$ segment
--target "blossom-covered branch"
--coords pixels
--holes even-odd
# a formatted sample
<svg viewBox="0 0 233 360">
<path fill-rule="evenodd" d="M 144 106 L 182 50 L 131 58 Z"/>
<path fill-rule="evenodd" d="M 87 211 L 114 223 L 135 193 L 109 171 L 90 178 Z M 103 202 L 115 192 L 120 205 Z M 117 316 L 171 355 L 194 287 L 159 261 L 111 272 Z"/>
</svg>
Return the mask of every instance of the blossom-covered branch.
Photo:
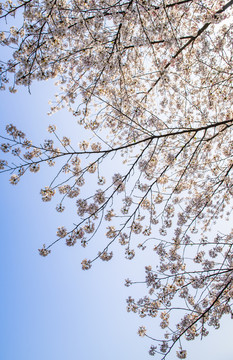
<svg viewBox="0 0 233 360">
<path fill-rule="evenodd" d="M 155 341 L 148 353 L 165 358 L 176 345 L 181 346 L 177 351 L 178 358 L 186 358 L 187 352 L 182 346 L 182 338 L 190 340 L 207 335 L 210 325 L 218 329 L 223 313 L 232 314 L 232 300 L 233 238 L 232 231 L 222 234 L 221 222 L 231 219 L 233 186 L 232 176 L 233 160 L 232 131 L 233 120 L 232 105 L 232 39 L 233 35 L 232 18 L 233 1 L 211 0 L 117 0 L 39 0 L 19 1 L 15 6 L 8 0 L 1 7 L 0 45 L 12 53 L 10 60 L 0 60 L 0 88 L 15 93 L 22 84 L 30 89 L 32 81 L 54 79 L 59 90 L 51 102 L 50 115 L 66 106 L 72 113 L 79 125 L 91 132 L 93 138 L 80 141 L 78 133 L 70 138 L 64 134 L 60 136 L 54 125 L 50 125 L 48 130 L 52 137 L 36 144 L 28 139 L 24 133 L 11 124 L 6 127 L 7 134 L 1 134 L 3 158 L 0 162 L 0 173 L 10 172 L 10 183 L 15 185 L 30 172 L 36 173 L 45 165 L 53 167 L 55 172 L 46 186 L 41 189 L 42 200 L 46 202 L 58 198 L 56 210 L 63 213 L 69 197 L 75 201 L 75 224 L 69 229 L 60 225 L 54 239 L 39 250 L 40 255 L 47 256 L 58 241 L 65 241 L 69 247 L 79 242 L 83 247 L 94 241 L 98 242 L 99 250 L 93 258 L 82 260 L 82 269 L 87 270 L 99 259 L 109 261 L 113 255 L 112 244 L 118 241 L 125 249 L 125 256 L 130 260 L 139 255 L 140 250 L 154 251 L 154 267 L 146 264 L 146 277 L 144 282 L 150 294 L 137 300 L 130 297 L 127 301 L 127 309 L 144 317 L 161 318 L 159 325 L 165 337 L 158 339 L 149 334 L 144 326 L 140 327 L 138 333 Z M 7 19 L 12 15 L 16 18 L 18 26 L 8 26 Z M 138 282 L 127 279 L 126 287 Z M 105 230 L 105 237 L 95 236 Z M 114 157 L 114 168 L 110 165 Z M 177 311 L 181 318 L 177 322 Z"/>
</svg>

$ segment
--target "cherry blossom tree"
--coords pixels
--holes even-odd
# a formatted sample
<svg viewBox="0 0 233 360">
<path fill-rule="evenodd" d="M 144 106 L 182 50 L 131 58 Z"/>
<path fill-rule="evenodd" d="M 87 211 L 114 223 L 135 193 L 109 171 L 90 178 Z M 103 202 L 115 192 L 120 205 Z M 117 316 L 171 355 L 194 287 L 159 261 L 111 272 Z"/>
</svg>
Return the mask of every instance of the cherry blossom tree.
<svg viewBox="0 0 233 360">
<path fill-rule="evenodd" d="M 219 328 L 222 314 L 232 314 L 233 284 L 233 231 L 222 233 L 221 221 L 230 219 L 232 212 L 233 181 L 232 177 L 233 159 L 232 130 L 233 121 L 232 104 L 232 87 L 233 33 L 232 18 L 233 0 L 107 0 L 36 0 L 18 1 L 16 5 L 9 0 L 1 4 L 1 26 L 0 39 L 2 47 L 11 58 L 0 62 L 0 88 L 15 93 L 21 84 L 29 88 L 34 80 L 55 79 L 59 92 L 51 103 L 51 114 L 65 107 L 69 108 L 78 124 L 93 133 L 92 140 L 81 141 L 77 147 L 64 133 L 61 137 L 53 124 L 48 129 L 51 137 L 38 145 L 31 142 L 22 131 L 11 124 L 6 127 L 6 134 L 1 135 L 4 159 L 0 161 L 0 172 L 10 172 L 10 182 L 15 186 L 27 172 L 37 173 L 42 166 L 56 167 L 56 174 L 41 192 L 42 200 L 46 202 L 58 197 L 57 212 L 63 212 L 68 198 L 74 199 L 77 211 L 76 224 L 71 230 L 62 225 L 57 230 L 57 236 L 52 243 L 44 245 L 39 251 L 40 255 L 47 256 L 58 241 L 64 241 L 69 247 L 79 243 L 84 247 L 97 239 L 96 233 L 106 227 L 106 235 L 95 258 L 82 260 L 82 269 L 88 270 L 98 258 L 107 262 L 113 257 L 112 244 L 118 241 L 125 249 L 125 256 L 130 260 L 147 248 L 155 254 L 155 268 L 149 265 L 145 267 L 145 283 L 148 295 L 136 300 L 131 297 L 127 298 L 127 309 L 143 317 L 157 318 L 165 336 L 161 339 L 153 338 L 142 325 L 138 331 L 139 335 L 149 337 L 154 342 L 148 352 L 152 355 L 158 354 L 164 360 L 175 346 L 178 359 L 185 359 L 188 353 L 182 346 L 182 339 L 190 340 L 208 335 L 209 327 Z M 110 173 L 107 164 L 113 157 L 120 170 Z M 136 280 L 126 279 L 126 286 L 136 285 Z M 13 18 L 18 27 L 7 25 Z M 88 197 L 82 195 L 84 189 L 88 189 Z M 90 181 L 97 186 L 88 187 Z"/>
</svg>

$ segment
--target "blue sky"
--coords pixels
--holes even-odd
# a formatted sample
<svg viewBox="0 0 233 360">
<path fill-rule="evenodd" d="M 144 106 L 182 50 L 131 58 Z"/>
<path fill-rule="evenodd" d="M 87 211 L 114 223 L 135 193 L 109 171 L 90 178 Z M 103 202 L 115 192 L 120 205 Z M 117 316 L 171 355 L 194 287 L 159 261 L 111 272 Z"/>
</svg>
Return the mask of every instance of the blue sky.
<svg viewBox="0 0 233 360">
<path fill-rule="evenodd" d="M 140 290 L 123 287 L 124 279 L 128 277 L 140 280 L 144 278 L 145 257 L 131 262 L 124 259 L 123 251 L 117 248 L 116 255 L 110 263 L 97 262 L 87 273 L 81 270 L 80 262 L 92 250 L 78 247 L 69 248 L 62 243 L 58 244 L 47 258 L 39 257 L 37 249 L 44 243 L 49 243 L 54 240 L 57 226 L 69 223 L 71 214 L 67 211 L 63 217 L 54 210 L 56 203 L 42 203 L 39 190 L 50 182 L 49 167 L 36 174 L 28 174 L 16 187 L 9 184 L 9 175 L 2 174 L 0 178 L 1 188 L 1 248 L 2 252 L 1 267 L 1 344 L 0 348 L 1 358 L 5 360 L 61 360 L 65 359 L 74 360 L 104 360 L 153 359 L 147 354 L 151 341 L 137 336 L 137 327 L 147 322 L 126 311 L 125 299 L 133 292 L 141 296 Z M 31 89 L 32 95 L 28 94 L 27 89 L 21 88 L 17 94 L 1 93 L 1 112 L 0 133 L 7 123 L 12 123 L 38 142 L 49 136 L 46 130 L 49 124 L 56 123 L 60 132 L 73 130 L 74 120 L 68 112 L 64 111 L 47 118 L 48 102 L 54 91 L 51 83 L 34 83 Z M 213 360 L 232 360 L 232 324 L 230 319 L 224 319 L 222 327 L 217 331 L 212 330 L 210 335 L 202 341 L 198 340 L 187 345 L 190 360 L 209 358 Z M 158 330 L 152 320 L 149 324 L 154 335 Z M 78 129 L 77 144 L 82 134 Z M 175 359 L 174 353 L 167 359 Z"/>
</svg>

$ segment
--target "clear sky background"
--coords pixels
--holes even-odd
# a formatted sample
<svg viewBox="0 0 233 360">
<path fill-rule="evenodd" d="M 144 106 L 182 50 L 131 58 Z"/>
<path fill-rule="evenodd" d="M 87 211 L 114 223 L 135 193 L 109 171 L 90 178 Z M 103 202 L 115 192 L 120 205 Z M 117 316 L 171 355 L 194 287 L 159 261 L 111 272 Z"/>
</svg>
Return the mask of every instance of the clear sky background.
<svg viewBox="0 0 233 360">
<path fill-rule="evenodd" d="M 131 313 L 127 313 L 125 300 L 130 294 L 147 295 L 141 288 L 125 288 L 124 283 L 125 278 L 144 280 L 144 266 L 154 261 L 149 253 L 132 261 L 125 260 L 123 250 L 118 246 L 113 260 L 108 263 L 96 262 L 91 270 L 85 272 L 81 270 L 80 262 L 85 257 L 90 258 L 98 248 L 84 249 L 78 246 L 69 249 L 62 241 L 52 248 L 52 253 L 46 258 L 39 257 L 37 249 L 44 243 L 48 244 L 55 239 L 56 227 L 69 224 L 71 215 L 68 211 L 61 215 L 55 211 L 56 202 L 43 203 L 39 193 L 41 188 L 49 184 L 51 178 L 49 166 L 40 172 L 23 177 L 16 187 L 9 184 L 9 174 L 0 174 L 1 190 L 0 216 L 1 228 L 1 260 L 0 264 L 1 288 L 1 315 L 0 358 L 6 360 L 80 360 L 110 360 L 142 360 L 153 359 L 147 354 L 151 341 L 136 334 L 139 326 L 145 324 L 151 329 L 150 334 L 156 336 L 159 331 L 153 319 L 148 322 Z M 49 137 L 46 130 L 49 124 L 55 123 L 61 135 L 69 135 L 69 131 L 73 132 L 75 119 L 67 112 L 63 111 L 51 117 L 47 117 L 48 101 L 54 93 L 51 83 L 34 83 L 31 89 L 32 96 L 22 87 L 17 94 L 13 95 L 6 92 L 0 94 L 0 131 L 2 135 L 6 124 L 13 123 L 30 137 L 39 142 Z M 190 350 L 188 359 L 233 360 L 232 344 L 233 336 L 232 320 L 225 318 L 219 331 L 212 329 L 210 335 L 202 341 L 198 340 L 185 344 L 184 348 Z M 76 130 L 77 143 L 81 140 L 82 132 L 77 125 Z M 176 359 L 174 351 L 168 359 Z M 95 240 L 101 242 L 101 236 Z M 145 262 L 148 255 L 149 263 Z"/>
</svg>

